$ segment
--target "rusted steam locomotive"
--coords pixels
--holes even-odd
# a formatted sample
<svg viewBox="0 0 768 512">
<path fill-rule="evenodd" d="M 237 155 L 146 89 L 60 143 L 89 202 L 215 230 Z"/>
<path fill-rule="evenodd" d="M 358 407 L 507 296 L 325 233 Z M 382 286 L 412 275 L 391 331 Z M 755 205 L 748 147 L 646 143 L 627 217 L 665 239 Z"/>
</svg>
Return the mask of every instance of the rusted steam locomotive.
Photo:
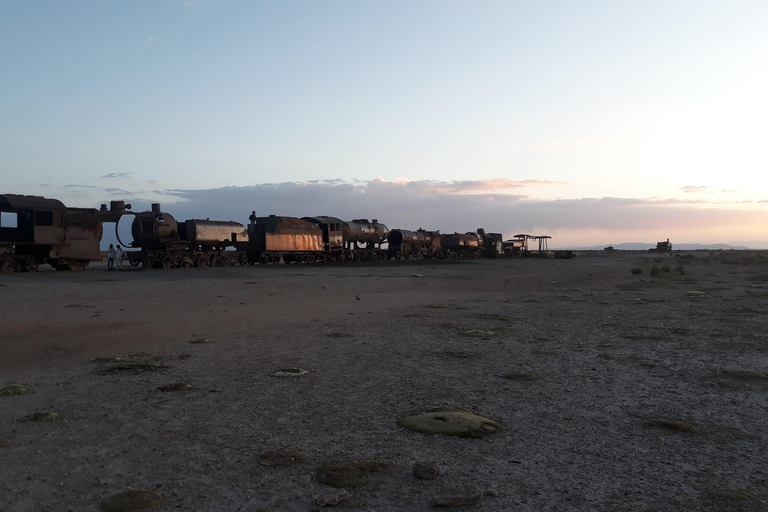
<svg viewBox="0 0 768 512">
<path fill-rule="evenodd" d="M 248 263 L 243 248 L 248 239 L 246 228 L 240 223 L 229 221 L 212 221 L 208 219 L 190 219 L 180 222 L 167 212 L 162 212 L 159 204 L 155 203 L 150 211 L 141 213 L 125 212 L 134 215 L 131 230 L 133 240 L 131 244 L 119 243 L 139 250 L 126 252 L 127 258 L 132 267 L 141 265 L 145 268 L 159 268 L 225 266 Z"/>
<path fill-rule="evenodd" d="M 100 259 L 99 243 L 102 235 L 102 225 L 98 210 L 83 208 L 68 208 L 61 201 L 34 196 L 6 194 L 0 196 L 0 272 L 36 271 L 41 264 L 47 263 L 59 270 L 84 268 L 91 261 Z"/>
<path fill-rule="evenodd" d="M 103 222 L 115 222 L 118 242 L 131 249 L 125 252 L 131 266 L 149 268 L 201 267 L 275 263 L 307 263 L 340 261 L 369 261 L 419 257 L 464 259 L 497 254 L 501 247 L 501 234 L 486 234 L 481 228 L 475 233 L 441 235 L 438 231 L 389 229 L 377 220 L 359 219 L 347 221 L 327 216 L 297 218 L 271 215 L 266 217 L 252 216 L 247 227 L 238 222 L 195 219 L 177 221 L 173 215 L 162 211 L 160 204 L 153 204 L 150 211 L 134 212 L 122 201 L 112 201 L 108 210 L 105 204 L 99 209 L 66 208 L 60 201 L 33 196 L 0 195 L 0 271 L 11 272 L 20 270 L 33 271 L 42 263 L 49 263 L 57 269 L 82 268 L 91 261 L 100 259 L 99 245 Z M 123 215 L 132 215 L 131 234 L 133 239 L 129 244 L 120 240 L 117 223 Z"/>
</svg>

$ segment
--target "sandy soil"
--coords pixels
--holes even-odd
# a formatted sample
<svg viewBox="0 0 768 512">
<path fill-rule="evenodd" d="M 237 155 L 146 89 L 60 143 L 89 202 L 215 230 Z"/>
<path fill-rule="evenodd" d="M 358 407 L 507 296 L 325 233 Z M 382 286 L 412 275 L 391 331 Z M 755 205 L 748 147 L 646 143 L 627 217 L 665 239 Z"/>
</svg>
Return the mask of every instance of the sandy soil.
<svg viewBox="0 0 768 512">
<path fill-rule="evenodd" d="M 35 393 L 0 398 L 0 452 L 0 511 L 98 511 L 104 498 L 127 489 L 149 489 L 167 498 L 162 510 L 202 511 L 317 510 L 317 496 L 334 496 L 339 490 L 317 482 L 315 471 L 325 459 L 349 459 L 387 462 L 390 470 L 369 475 L 367 486 L 349 489 L 344 509 L 432 511 L 434 497 L 456 487 L 474 486 L 483 492 L 481 503 L 465 509 L 492 511 L 593 510 L 597 511 L 768 510 L 768 382 L 749 372 L 768 372 L 768 264 L 723 263 L 734 254 L 696 253 L 693 258 L 619 252 L 582 254 L 575 260 L 503 260 L 468 262 L 400 262 L 365 264 L 106 272 L 102 266 L 77 273 L 46 272 L 0 276 L 0 383 L 30 384 Z M 479 439 L 424 435 L 397 427 L 398 418 L 436 406 L 462 407 L 502 423 L 503 432 Z M 286 468 L 261 465 L 260 454 L 277 448 L 301 451 L 307 460 Z M 105 372 L 114 357 L 132 355 L 168 367 L 153 370 Z M 417 479 L 411 470 L 415 461 L 436 465 L 442 473 L 434 480 Z M 652 425 L 654 421 L 687 422 L 701 430 L 698 435 Z M 303 377 L 275 378 L 272 373 L 283 368 L 306 368 Z M 58 412 L 55 421 L 20 421 L 36 412 Z M 164 393 L 159 387 L 181 381 L 199 388 Z M 520 381 L 501 377 L 511 373 L 535 375 L 538 380 Z M 672 270 L 648 275 L 653 264 Z"/>
</svg>

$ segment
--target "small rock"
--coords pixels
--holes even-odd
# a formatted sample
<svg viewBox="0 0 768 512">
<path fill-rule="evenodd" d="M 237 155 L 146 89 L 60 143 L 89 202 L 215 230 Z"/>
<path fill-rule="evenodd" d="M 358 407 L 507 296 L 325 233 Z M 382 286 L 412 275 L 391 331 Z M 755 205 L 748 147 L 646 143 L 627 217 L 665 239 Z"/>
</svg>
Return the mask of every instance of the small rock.
<svg viewBox="0 0 768 512">
<path fill-rule="evenodd" d="M 314 500 L 317 505 L 322 506 L 336 506 L 340 505 L 349 500 L 350 496 L 351 496 L 349 492 L 345 490 L 343 490 L 333 493 L 329 493 L 317 495 Z"/>
<path fill-rule="evenodd" d="M 305 375 L 309 373 L 308 371 L 300 368 L 287 368 L 276 371 L 271 375 L 274 377 L 282 378 L 291 377 L 297 377 Z"/>
<path fill-rule="evenodd" d="M 105 512 L 123 512 L 127 511 L 147 509 L 161 506 L 165 501 L 164 497 L 158 493 L 146 490 L 128 490 L 102 500 L 101 505 L 101 509 Z"/>
<path fill-rule="evenodd" d="M 416 462 L 413 467 L 413 474 L 418 478 L 428 480 L 435 480 L 441 473 L 440 469 L 436 466 L 426 463 L 420 462 Z"/>
<path fill-rule="evenodd" d="M 196 390 L 200 389 L 200 388 L 190 383 L 182 382 L 176 382 L 178 383 L 173 383 L 156 388 L 160 391 L 164 392 L 177 391 Z"/>
<path fill-rule="evenodd" d="M 58 413 L 52 412 L 37 412 L 30 415 L 23 417 L 18 421 L 33 421 L 37 422 L 50 421 L 55 421 L 61 419 L 61 417 Z"/>
<path fill-rule="evenodd" d="M 471 485 L 466 487 L 446 489 L 441 491 L 440 494 L 433 498 L 433 502 L 434 506 L 439 507 L 468 506 L 480 504 L 482 497 L 482 491 L 476 486 Z"/>
<path fill-rule="evenodd" d="M 0 448 L 10 448 L 12 445 L 12 443 L 10 439 L 2 437 L 0 437 Z"/>
<path fill-rule="evenodd" d="M 698 435 L 701 434 L 701 430 L 696 426 L 692 424 L 685 422 L 680 421 L 658 420 L 647 422 L 647 426 L 654 427 L 660 427 L 681 432 Z"/>
</svg>

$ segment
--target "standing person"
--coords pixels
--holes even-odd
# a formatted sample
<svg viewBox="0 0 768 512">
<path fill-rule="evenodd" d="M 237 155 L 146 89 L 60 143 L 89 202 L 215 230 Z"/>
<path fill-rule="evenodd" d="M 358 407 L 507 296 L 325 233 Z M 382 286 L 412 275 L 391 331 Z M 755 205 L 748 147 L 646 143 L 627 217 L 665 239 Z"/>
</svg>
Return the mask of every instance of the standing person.
<svg viewBox="0 0 768 512">
<path fill-rule="evenodd" d="M 116 258 L 115 263 L 117 268 L 119 269 L 122 267 L 124 254 L 121 245 L 118 244 L 116 251 Z"/>
<path fill-rule="evenodd" d="M 252 225 L 255 224 L 257 217 L 254 210 L 252 213 L 249 217 L 250 222 Z"/>
<path fill-rule="evenodd" d="M 113 244 L 109 244 L 108 255 L 108 263 L 107 270 L 114 270 L 114 262 L 116 254 L 115 248 L 114 248 Z"/>
</svg>

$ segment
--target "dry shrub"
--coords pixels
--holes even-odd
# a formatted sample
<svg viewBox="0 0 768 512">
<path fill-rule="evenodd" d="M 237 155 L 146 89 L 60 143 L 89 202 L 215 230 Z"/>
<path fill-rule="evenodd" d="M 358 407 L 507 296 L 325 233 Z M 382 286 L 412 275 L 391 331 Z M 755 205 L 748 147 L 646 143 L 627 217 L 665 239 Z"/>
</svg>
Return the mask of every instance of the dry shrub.
<svg viewBox="0 0 768 512">
<path fill-rule="evenodd" d="M 650 270 L 650 274 L 651 276 L 655 276 L 659 274 L 660 273 L 660 269 L 658 265 L 653 265 Z"/>
<path fill-rule="evenodd" d="M 638 275 L 642 274 L 642 269 L 637 267 L 631 269 L 631 273 L 634 275 Z"/>
</svg>

